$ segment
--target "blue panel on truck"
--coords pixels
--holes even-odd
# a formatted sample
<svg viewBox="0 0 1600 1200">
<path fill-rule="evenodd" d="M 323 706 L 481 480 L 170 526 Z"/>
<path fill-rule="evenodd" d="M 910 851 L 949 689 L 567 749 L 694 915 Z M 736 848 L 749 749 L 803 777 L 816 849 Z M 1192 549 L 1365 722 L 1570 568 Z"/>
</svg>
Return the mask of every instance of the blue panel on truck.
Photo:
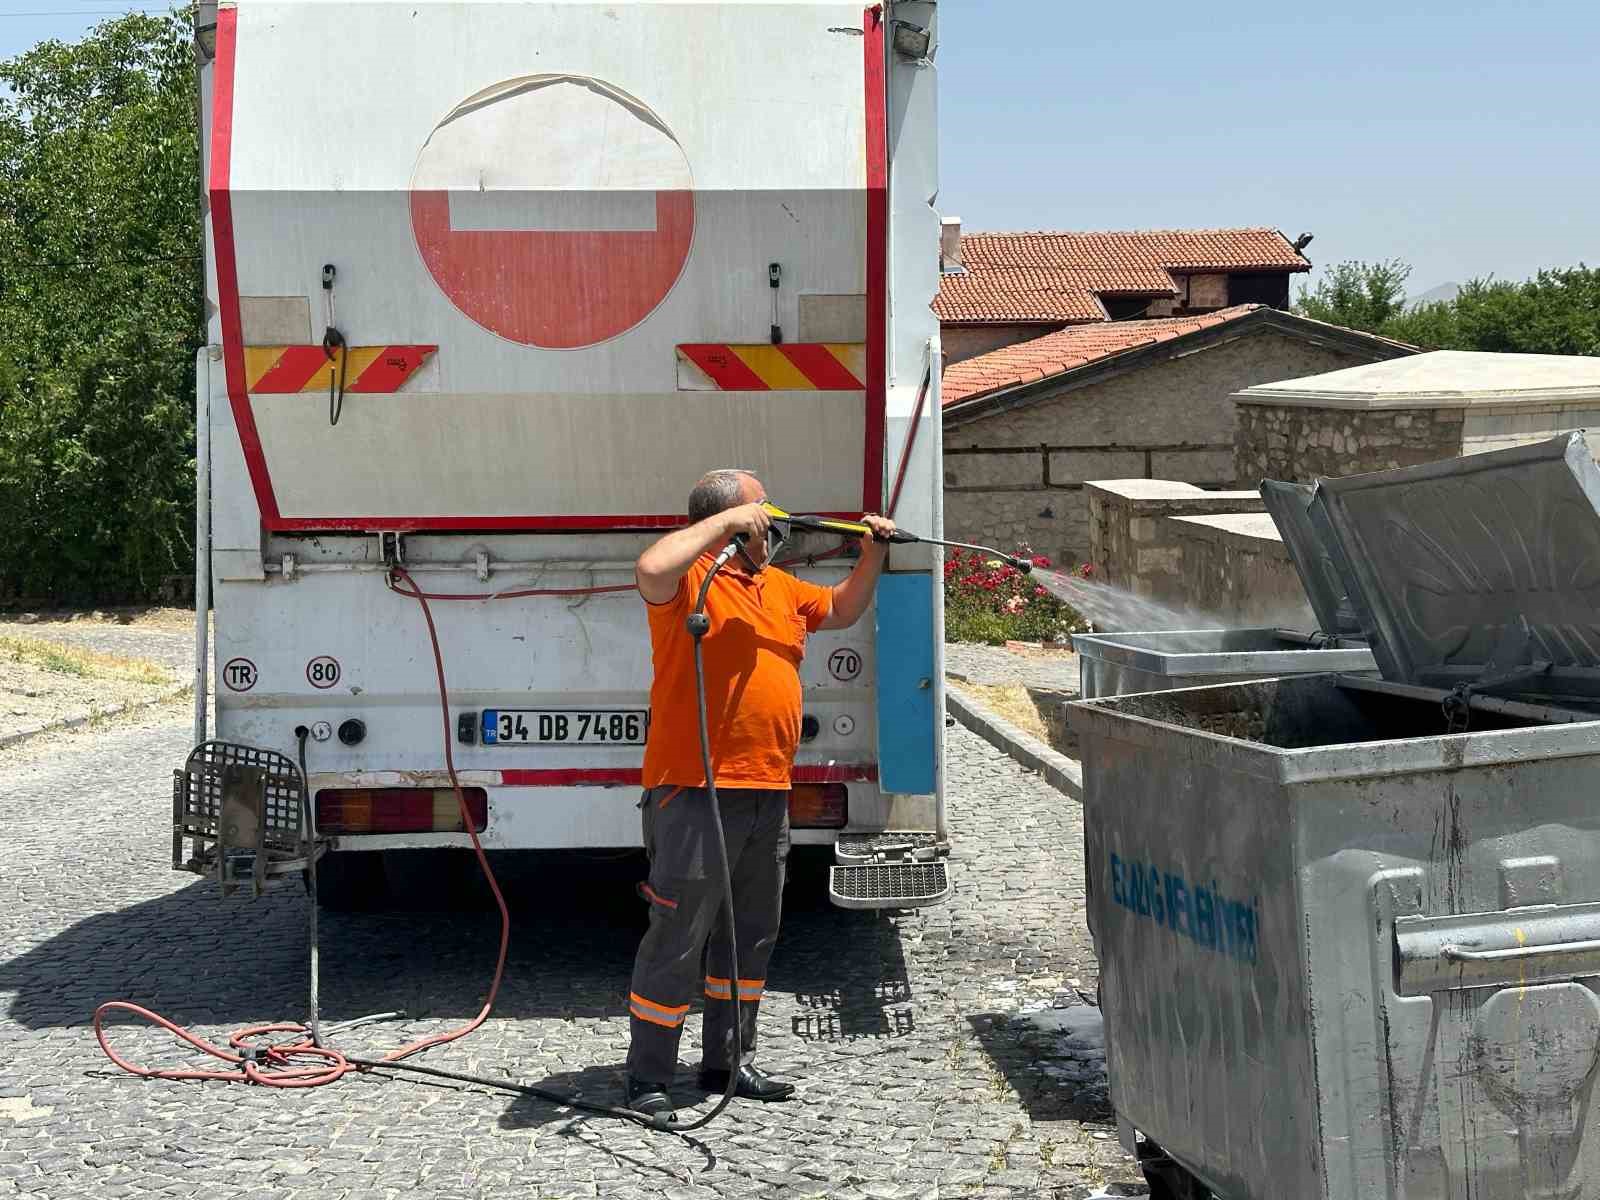
<svg viewBox="0 0 1600 1200">
<path fill-rule="evenodd" d="M 929 794 L 935 791 L 935 661 L 932 578 L 929 574 L 886 574 L 879 579 L 876 600 L 877 715 L 880 788 L 891 793 Z"/>
</svg>

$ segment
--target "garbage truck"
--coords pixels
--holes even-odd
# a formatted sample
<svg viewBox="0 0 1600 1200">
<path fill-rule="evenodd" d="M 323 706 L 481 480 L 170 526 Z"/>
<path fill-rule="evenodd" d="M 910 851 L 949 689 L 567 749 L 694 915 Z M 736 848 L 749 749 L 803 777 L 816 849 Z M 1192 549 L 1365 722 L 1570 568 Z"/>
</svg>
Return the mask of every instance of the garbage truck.
<svg viewBox="0 0 1600 1200">
<path fill-rule="evenodd" d="M 644 604 L 632 589 L 635 556 L 683 517 L 688 489 L 708 468 L 748 468 L 787 511 L 850 517 L 876 511 L 940 535 L 939 329 L 930 308 L 942 266 L 936 192 L 935 0 L 868 5 L 784 0 L 541 0 L 513 5 L 462 0 L 245 0 L 197 7 L 208 338 L 197 359 L 196 743 L 302 759 L 324 905 L 381 907 L 409 863 L 467 846 L 467 820 L 489 851 L 630 849 L 641 842 L 637 804 L 651 672 Z M 949 892 L 944 794 L 941 569 L 936 547 L 894 545 L 870 620 L 809 637 L 802 673 L 805 718 L 790 804 L 794 844 L 833 847 L 829 897 L 845 908 L 935 904 Z M 173 866 L 230 880 L 215 794 L 198 803 L 190 767 L 175 779 Z M 799 535 L 780 555 L 798 575 L 828 585 L 848 574 L 856 547 Z M 416 591 L 430 598 L 444 688 Z M 301 822 L 268 801 L 263 826 Z M 452 751 L 466 814 L 446 771 Z"/>
</svg>

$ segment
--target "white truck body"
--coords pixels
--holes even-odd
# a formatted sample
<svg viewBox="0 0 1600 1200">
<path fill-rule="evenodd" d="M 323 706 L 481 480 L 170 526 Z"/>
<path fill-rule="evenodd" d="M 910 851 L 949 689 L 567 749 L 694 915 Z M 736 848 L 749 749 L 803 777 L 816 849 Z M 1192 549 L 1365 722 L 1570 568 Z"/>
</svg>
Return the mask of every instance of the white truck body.
<svg viewBox="0 0 1600 1200">
<path fill-rule="evenodd" d="M 216 737 L 293 754 L 299 725 L 319 732 L 308 748 L 310 790 L 447 786 L 433 658 L 419 605 L 389 589 L 387 560 L 397 553 L 423 590 L 459 594 L 629 584 L 636 554 L 681 517 L 690 484 L 710 467 L 748 467 L 787 510 L 852 515 L 888 507 L 904 527 L 938 536 L 941 525 L 938 327 L 929 307 L 939 276 L 933 0 L 879 6 L 758 0 L 467 2 L 460 0 L 248 0 L 220 7 L 201 72 L 209 337 L 199 361 L 200 589 L 214 600 Z M 647 710 L 651 663 L 643 605 L 634 592 L 435 603 L 460 782 L 488 791 L 487 848 L 636 847 L 640 745 L 594 741 L 486 745 L 480 714 L 506 709 L 587 713 Z M 851 630 L 813 635 L 802 671 L 806 712 L 818 725 L 797 758 L 796 782 L 847 784 L 849 832 L 943 832 L 940 559 L 925 546 L 896 546 L 874 611 Z M 339 837 L 336 851 L 466 844 L 462 833 L 416 832 Z M 349 347 L 338 424 L 330 424 L 330 364 L 319 343 L 331 324 Z M 845 577 L 849 559 L 795 568 L 823 584 Z M 354 718 L 366 727 L 355 746 L 325 734 Z M 833 842 L 839 829 L 795 829 L 795 842 Z M 927 53 L 895 37 L 900 28 L 929 32 Z M 195 733 L 206 736 L 202 687 Z"/>
</svg>

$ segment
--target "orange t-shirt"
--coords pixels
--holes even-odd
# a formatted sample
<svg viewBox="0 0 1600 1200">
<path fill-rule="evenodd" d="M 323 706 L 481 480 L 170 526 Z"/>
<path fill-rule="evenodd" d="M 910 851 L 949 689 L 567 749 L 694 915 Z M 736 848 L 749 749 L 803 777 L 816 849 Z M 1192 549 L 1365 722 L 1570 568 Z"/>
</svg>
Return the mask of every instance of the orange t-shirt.
<svg viewBox="0 0 1600 1200">
<path fill-rule="evenodd" d="M 771 566 L 753 576 L 728 566 L 714 578 L 705 604 L 711 627 L 703 640 L 708 722 L 715 781 L 719 787 L 787 789 L 800 735 L 802 694 L 798 671 L 808 633 L 816 631 L 832 610 L 832 589 L 808 583 Z M 705 555 L 691 566 L 671 601 L 647 607 L 654 669 L 650 721 L 643 767 L 643 786 L 705 786 L 696 703 L 693 640 L 685 625 L 712 560 Z"/>
</svg>

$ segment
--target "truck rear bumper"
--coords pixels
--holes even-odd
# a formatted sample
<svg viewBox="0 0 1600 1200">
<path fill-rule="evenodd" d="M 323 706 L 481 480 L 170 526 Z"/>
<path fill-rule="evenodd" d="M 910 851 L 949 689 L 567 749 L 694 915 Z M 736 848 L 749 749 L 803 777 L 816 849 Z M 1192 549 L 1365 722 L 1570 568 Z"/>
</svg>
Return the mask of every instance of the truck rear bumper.
<svg viewBox="0 0 1600 1200">
<path fill-rule="evenodd" d="M 483 789 L 488 796 L 488 823 L 479 835 L 484 848 L 492 850 L 616 849 L 642 846 L 638 788 L 631 786 L 521 787 L 496 785 L 489 772 L 460 771 L 461 785 Z M 871 835 L 883 831 L 881 815 L 886 811 L 875 784 L 865 782 L 848 784 L 851 821 L 845 828 L 791 828 L 791 842 L 796 845 L 833 845 L 841 834 Z M 466 833 L 405 833 L 337 835 L 336 850 L 382 850 L 412 847 L 470 846 Z M 374 772 L 357 775 L 311 775 L 311 792 L 333 788 L 449 787 L 448 779 L 397 772 Z M 933 835 L 932 805 L 917 806 L 931 818 L 925 822 L 896 821 L 893 828 Z M 904 816 L 903 806 L 895 815 Z"/>
</svg>

